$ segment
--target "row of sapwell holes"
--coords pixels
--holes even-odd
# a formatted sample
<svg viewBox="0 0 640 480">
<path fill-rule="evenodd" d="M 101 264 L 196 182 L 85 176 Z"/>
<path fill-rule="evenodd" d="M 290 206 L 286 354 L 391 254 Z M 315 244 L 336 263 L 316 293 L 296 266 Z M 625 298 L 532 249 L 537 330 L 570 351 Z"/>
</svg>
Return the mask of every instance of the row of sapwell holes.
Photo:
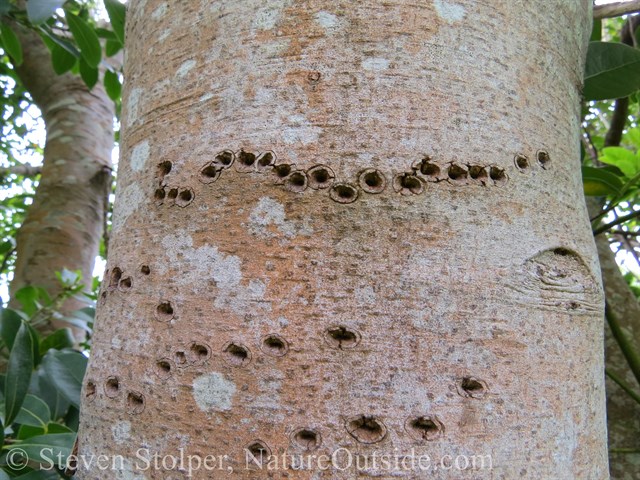
<svg viewBox="0 0 640 480">
<path fill-rule="evenodd" d="M 108 278 L 107 290 L 102 292 L 102 298 L 106 297 L 108 291 L 112 291 L 117 290 L 123 292 L 129 291 L 133 286 L 133 277 L 129 274 L 125 274 L 122 269 L 118 267 L 114 267 L 112 270 L 105 273 L 105 278 Z M 151 271 L 150 266 L 144 264 L 140 266 L 140 273 L 144 276 L 150 275 Z"/>
<path fill-rule="evenodd" d="M 276 153 L 269 151 L 258 155 L 241 149 L 237 154 L 227 149 L 218 153 L 213 160 L 202 167 L 198 176 L 202 183 L 209 184 L 217 181 L 224 170 L 234 165 L 238 172 L 272 172 L 275 178 L 274 183 L 282 185 L 288 190 L 295 192 L 302 192 L 309 188 L 316 190 L 329 189 L 330 198 L 339 203 L 353 203 L 359 196 L 361 191 L 371 194 L 381 194 L 387 187 L 387 179 L 381 171 L 371 168 L 361 171 L 358 176 L 357 185 L 349 183 L 335 183 L 335 175 L 330 167 L 323 165 L 315 165 L 306 171 L 296 170 L 294 165 L 284 163 L 276 164 Z M 428 156 L 413 164 L 411 171 L 397 174 L 392 183 L 394 191 L 403 195 L 419 195 L 425 190 L 425 182 L 436 182 L 446 181 L 456 184 L 500 185 L 507 181 L 507 176 L 503 168 L 489 165 L 466 165 L 451 163 L 444 167 L 433 161 Z M 160 184 L 153 195 L 158 204 L 177 205 L 184 208 L 194 200 L 194 191 L 189 187 L 167 187 L 164 183 L 165 176 L 169 174 L 172 168 L 170 160 L 159 163 L 157 175 Z M 514 162 L 519 171 L 526 171 L 531 164 L 527 155 L 519 153 L 514 157 Z M 537 163 L 544 169 L 548 168 L 550 161 L 549 154 L 543 150 L 536 152 Z"/>
<path fill-rule="evenodd" d="M 386 435 L 386 428 L 382 422 L 375 417 L 360 415 L 347 421 L 346 426 L 350 434 L 357 440 L 363 443 L 375 443 L 382 440 Z M 437 438 L 444 433 L 444 425 L 434 416 L 420 416 L 407 419 L 405 427 L 416 439 L 431 440 Z M 333 348 L 343 350 L 352 349 L 360 343 L 361 335 L 356 331 L 344 326 L 332 326 L 325 331 L 325 341 Z M 211 348 L 201 343 L 192 342 L 189 348 L 177 348 L 174 353 L 174 363 L 180 366 L 202 363 L 211 357 Z M 222 349 L 222 354 L 226 363 L 234 367 L 247 367 L 252 361 L 252 351 L 240 342 L 228 342 Z M 485 381 L 472 377 L 464 377 L 457 385 L 457 391 L 462 397 L 481 398 L 488 392 Z M 270 334 L 262 338 L 261 350 L 268 355 L 278 357 L 286 355 L 289 349 L 288 342 L 278 334 Z M 297 445 L 308 450 L 317 448 L 320 444 L 320 435 L 312 429 L 304 428 L 295 432 L 292 438 Z M 156 373 L 161 379 L 166 379 L 171 375 L 172 363 L 167 357 L 156 361 Z M 162 302 L 157 309 L 157 316 L 166 322 L 175 315 L 170 302 Z M 257 441 L 246 448 L 255 455 L 269 450 L 263 442 Z"/>
</svg>

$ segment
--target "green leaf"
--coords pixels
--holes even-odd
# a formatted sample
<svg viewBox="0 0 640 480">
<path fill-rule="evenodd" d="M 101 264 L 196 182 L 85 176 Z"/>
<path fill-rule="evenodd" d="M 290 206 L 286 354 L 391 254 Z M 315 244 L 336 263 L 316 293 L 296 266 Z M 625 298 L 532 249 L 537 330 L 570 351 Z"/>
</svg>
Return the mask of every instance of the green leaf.
<svg viewBox="0 0 640 480">
<path fill-rule="evenodd" d="M 17 443 L 16 447 L 23 450 L 31 461 L 42 464 L 45 466 L 53 466 L 50 462 L 55 462 L 54 464 L 63 469 L 66 465 L 66 459 L 71 453 L 76 437 L 76 433 L 59 433 L 55 434 L 49 434 L 33 437 L 21 442 Z"/>
<path fill-rule="evenodd" d="M 0 27 L 0 36 L 4 50 L 6 51 L 13 60 L 16 66 L 22 65 L 23 60 L 23 55 L 22 48 L 20 42 L 18 38 L 11 28 L 5 24 L 1 24 Z"/>
<path fill-rule="evenodd" d="M 106 41 L 105 48 L 105 53 L 107 57 L 111 57 L 116 54 L 122 49 L 122 44 L 117 40 L 113 40 L 109 39 Z"/>
<path fill-rule="evenodd" d="M 52 423 L 54 422 L 47 424 L 47 432 L 52 434 L 55 433 L 73 433 L 75 432 L 66 426 L 58 423 Z"/>
<path fill-rule="evenodd" d="M 24 425 L 45 428 L 47 424 L 51 421 L 51 414 L 48 405 L 41 399 L 31 394 L 27 394 L 22 405 L 22 407 L 19 413 L 15 419 L 15 422 Z"/>
<path fill-rule="evenodd" d="M 77 57 L 61 46 L 57 43 L 53 45 L 51 53 L 52 61 L 53 68 L 57 75 L 61 75 L 70 70 L 75 64 L 77 60 Z"/>
<path fill-rule="evenodd" d="M 34 470 L 14 478 L 13 480 L 58 480 L 61 478 L 55 470 L 51 469 L 52 470 Z"/>
<path fill-rule="evenodd" d="M 42 360 L 43 367 L 49 378 L 60 394 L 70 402 L 74 406 L 79 407 L 82 382 L 87 364 L 87 358 L 79 352 L 72 350 L 49 350 Z"/>
<path fill-rule="evenodd" d="M 117 74 L 110 71 L 106 71 L 104 75 L 104 84 L 106 91 L 108 95 L 113 101 L 117 101 L 121 95 L 121 86 L 119 78 Z"/>
<path fill-rule="evenodd" d="M 52 419 L 56 420 L 64 416 L 68 411 L 70 404 L 67 399 L 62 396 L 54 386 L 43 368 L 37 370 L 37 389 L 39 397 L 43 399 L 48 404 L 51 414 Z"/>
<path fill-rule="evenodd" d="M 82 58 L 80 60 L 80 75 L 86 85 L 90 90 L 94 87 L 98 80 L 99 73 L 98 69 L 91 66 Z"/>
<path fill-rule="evenodd" d="M 636 149 L 636 150 L 640 150 L 640 129 L 639 127 L 635 127 L 633 128 L 629 128 L 625 136 L 625 140 L 626 140 L 633 145 Z"/>
<path fill-rule="evenodd" d="M 55 12 L 59 8 L 64 4 L 66 0 L 27 0 L 27 15 L 32 24 L 38 25 L 49 19 Z"/>
<path fill-rule="evenodd" d="M 51 303 L 51 300 L 48 294 L 43 288 L 30 285 L 21 288 L 15 293 L 14 297 L 21 303 L 23 311 L 29 316 L 30 316 L 37 312 L 41 307 L 40 303 L 43 303 L 47 305 Z"/>
<path fill-rule="evenodd" d="M 583 166 L 582 171 L 583 183 L 585 195 L 592 196 L 596 196 L 617 195 L 620 191 L 623 185 L 622 180 L 616 175 L 602 168 L 596 168 Z"/>
<path fill-rule="evenodd" d="M 0 335 L 4 343 L 10 351 L 13 348 L 14 340 L 22 324 L 22 320 L 20 316 L 16 311 L 9 309 L 2 309 L 2 314 L 0 328 Z"/>
<path fill-rule="evenodd" d="M 124 45 L 124 31 L 126 11 L 126 6 L 117 0 L 104 0 L 105 9 L 106 9 L 114 32 L 121 44 Z"/>
<path fill-rule="evenodd" d="M 65 9 L 65 15 L 70 30 L 80 50 L 82 57 L 90 67 L 97 68 L 101 60 L 101 47 L 99 39 L 94 29 L 85 21 L 76 15 Z"/>
<path fill-rule="evenodd" d="M 593 22 L 592 30 L 590 40 L 593 41 L 600 41 L 602 37 L 602 20 L 600 19 L 594 19 Z"/>
<path fill-rule="evenodd" d="M 72 332 L 69 328 L 63 328 L 57 330 L 42 340 L 40 344 L 40 354 L 44 354 L 48 350 L 53 348 L 54 349 L 61 350 L 65 348 L 71 348 L 74 346 L 75 342 Z"/>
<path fill-rule="evenodd" d="M 602 150 L 602 154 L 599 159 L 603 163 L 615 166 L 620 169 L 627 178 L 633 178 L 640 170 L 640 158 L 631 151 L 623 147 L 606 147 Z"/>
<path fill-rule="evenodd" d="M 603 42 L 591 42 L 588 49 L 585 73 L 585 84 L 583 92 L 585 100 L 600 100 L 626 97 L 640 89 L 640 50 L 631 47 L 621 43 Z"/>
<path fill-rule="evenodd" d="M 47 432 L 44 427 L 40 427 L 28 425 L 21 425 L 17 435 L 18 440 L 23 440 L 37 436 L 46 434 Z"/>
<path fill-rule="evenodd" d="M 9 359 L 5 384 L 5 424 L 10 425 L 18 414 L 27 393 L 34 365 L 32 337 L 27 324 L 23 322 L 17 333 Z"/>
</svg>

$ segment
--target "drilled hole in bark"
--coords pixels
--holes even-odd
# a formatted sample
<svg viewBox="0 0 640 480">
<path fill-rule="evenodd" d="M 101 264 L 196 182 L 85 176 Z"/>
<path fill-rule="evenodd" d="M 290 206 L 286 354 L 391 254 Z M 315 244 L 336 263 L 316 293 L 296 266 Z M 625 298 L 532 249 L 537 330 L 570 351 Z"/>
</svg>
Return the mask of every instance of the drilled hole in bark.
<svg viewBox="0 0 640 480">
<path fill-rule="evenodd" d="M 293 443 L 301 449 L 307 451 L 311 451 L 315 450 L 320 447 L 321 441 L 321 437 L 318 433 L 311 429 L 303 428 L 296 431 L 292 434 L 292 439 Z"/>
<path fill-rule="evenodd" d="M 527 157 L 523 154 L 517 154 L 514 159 L 514 162 L 516 166 L 519 170 L 524 170 L 528 168 L 529 166 L 529 161 Z"/>
<path fill-rule="evenodd" d="M 480 180 L 488 178 L 488 174 L 485 168 L 481 166 L 477 165 L 472 165 L 468 167 L 468 169 L 469 177 L 474 180 Z"/>
<path fill-rule="evenodd" d="M 149 275 L 151 272 L 150 267 L 147 265 L 142 265 L 140 269 L 140 272 L 144 275 Z"/>
<path fill-rule="evenodd" d="M 168 300 L 159 304 L 156 309 L 156 320 L 167 322 L 174 318 L 175 313 L 172 305 Z"/>
<path fill-rule="evenodd" d="M 120 388 L 119 379 L 116 377 L 109 377 L 105 384 L 105 395 L 111 398 L 115 397 L 119 394 Z"/>
<path fill-rule="evenodd" d="M 330 198 L 335 201 L 339 203 L 346 204 L 353 203 L 358 197 L 358 192 L 357 188 L 349 184 L 337 184 L 332 187 L 330 191 Z"/>
<path fill-rule="evenodd" d="M 455 164 L 449 166 L 447 173 L 450 179 L 454 181 L 461 181 L 467 178 L 468 174 L 467 170 L 462 166 Z"/>
<path fill-rule="evenodd" d="M 279 164 L 274 167 L 274 171 L 277 178 L 283 179 L 288 176 L 291 172 L 292 168 L 291 165 L 287 164 Z"/>
<path fill-rule="evenodd" d="M 223 350 L 224 356 L 227 363 L 233 366 L 241 367 L 249 364 L 251 359 L 251 354 L 248 348 L 240 344 L 234 343 L 228 343 Z"/>
<path fill-rule="evenodd" d="M 431 159 L 427 158 L 423 159 L 420 168 L 420 173 L 426 176 L 431 177 L 437 177 L 440 173 L 440 167 L 436 164 L 429 161 Z"/>
<path fill-rule="evenodd" d="M 544 151 L 545 150 L 541 150 L 537 152 L 537 160 L 541 167 L 545 169 L 547 168 L 551 160 L 549 155 L 548 152 Z"/>
<path fill-rule="evenodd" d="M 160 163 L 159 163 L 157 167 L 157 175 L 160 182 L 162 182 L 165 176 L 169 174 L 171 172 L 172 168 L 172 162 L 168 161 L 164 161 Z"/>
<path fill-rule="evenodd" d="M 327 188 L 331 186 L 335 178 L 335 176 L 333 172 L 330 168 L 323 165 L 318 165 L 309 169 L 307 173 L 309 180 L 309 186 L 314 189 L 323 189 Z"/>
<path fill-rule="evenodd" d="M 419 440 L 432 440 L 440 437 L 444 430 L 444 426 L 436 417 L 428 416 L 421 416 L 419 417 L 409 418 L 404 426 L 411 436 Z"/>
<path fill-rule="evenodd" d="M 171 188 L 168 193 L 167 196 L 167 198 L 171 200 L 175 200 L 177 198 L 178 194 L 178 189 L 176 188 Z"/>
<path fill-rule="evenodd" d="M 504 169 L 502 169 L 498 167 L 494 166 L 490 167 L 489 175 L 490 177 L 494 182 L 498 183 L 502 182 L 506 180 L 506 175 Z"/>
<path fill-rule="evenodd" d="M 361 443 L 370 444 L 379 442 L 385 438 L 387 429 L 382 422 L 374 417 L 361 415 L 348 420 L 346 426 L 348 433 Z"/>
<path fill-rule="evenodd" d="M 264 338 L 262 344 L 262 348 L 263 352 L 269 355 L 274 356 L 284 356 L 288 351 L 288 344 L 283 338 L 278 335 L 274 334 L 270 334 Z"/>
<path fill-rule="evenodd" d="M 422 182 L 417 176 L 409 174 L 404 173 L 399 175 L 395 177 L 394 182 L 394 187 L 395 191 L 400 193 L 404 195 L 413 194 L 417 195 L 422 193 L 424 187 Z"/>
<path fill-rule="evenodd" d="M 385 189 L 386 185 L 386 180 L 383 174 L 379 171 L 375 169 L 367 169 L 360 173 L 359 180 L 359 184 L 363 191 L 372 194 L 376 194 L 381 193 Z"/>
<path fill-rule="evenodd" d="M 554 254 L 560 256 L 572 256 L 573 254 L 571 251 L 571 250 L 561 247 L 557 247 L 559 248 L 555 248 L 553 251 Z"/>
<path fill-rule="evenodd" d="M 96 384 L 92 381 L 88 381 L 85 388 L 85 397 L 91 399 L 95 398 L 97 387 L 96 389 Z"/>
<path fill-rule="evenodd" d="M 259 170 L 264 170 L 272 166 L 275 162 L 276 158 L 273 152 L 268 151 L 260 155 L 257 160 L 257 165 Z"/>
<path fill-rule="evenodd" d="M 356 347 L 360 341 L 360 335 L 356 332 L 344 326 L 336 326 L 328 329 L 325 334 L 326 341 L 334 348 L 341 349 L 348 349 Z"/>
<path fill-rule="evenodd" d="M 155 190 L 154 194 L 154 198 L 155 200 L 160 202 L 163 201 L 166 195 L 164 188 L 159 188 Z"/>
<path fill-rule="evenodd" d="M 109 286 L 109 288 L 116 289 L 122 277 L 122 271 L 119 267 L 115 267 L 111 272 Z"/>
<path fill-rule="evenodd" d="M 134 414 L 139 414 L 144 410 L 145 404 L 144 396 L 140 392 L 128 392 L 127 399 L 127 405 L 129 413 Z"/>
<path fill-rule="evenodd" d="M 180 190 L 178 196 L 176 200 L 176 205 L 183 208 L 189 205 L 193 201 L 194 197 L 194 191 L 190 188 L 185 188 Z"/>
<path fill-rule="evenodd" d="M 221 167 L 216 166 L 212 164 L 210 164 L 203 167 L 200 171 L 200 178 L 199 178 L 201 182 L 206 184 L 215 182 L 219 178 L 221 170 Z"/>
<path fill-rule="evenodd" d="M 168 378 L 171 374 L 172 369 L 171 364 L 169 360 L 165 358 L 156 361 L 155 368 L 155 372 L 157 376 L 163 379 Z"/>
<path fill-rule="evenodd" d="M 265 443 L 260 440 L 255 440 L 245 447 L 247 453 L 246 458 L 246 463 L 254 468 L 258 468 L 267 462 L 271 456 L 271 452 L 269 448 Z"/>
<path fill-rule="evenodd" d="M 132 288 L 132 279 L 130 276 L 121 279 L 118 284 L 118 289 L 121 291 L 126 291 Z"/>
<path fill-rule="evenodd" d="M 190 350 L 190 356 L 193 362 L 200 363 L 206 361 L 210 356 L 211 351 L 209 347 L 201 343 L 193 342 L 190 347 L 189 352 Z"/>
<path fill-rule="evenodd" d="M 250 152 L 248 152 L 241 150 L 236 156 L 236 170 L 243 172 L 250 172 L 254 169 L 256 162 L 256 155 Z"/>
<path fill-rule="evenodd" d="M 185 365 L 187 362 L 187 358 L 185 352 L 181 350 L 179 350 L 174 353 L 174 360 L 177 365 Z"/>
<path fill-rule="evenodd" d="M 486 391 L 486 386 L 484 382 L 474 377 L 464 377 L 461 381 L 459 391 L 461 394 L 463 396 L 475 398 L 480 398 L 485 395 Z"/>
<path fill-rule="evenodd" d="M 285 188 L 290 191 L 301 193 L 307 188 L 307 177 L 304 172 L 292 172 L 285 180 Z"/>
<path fill-rule="evenodd" d="M 215 157 L 213 161 L 214 165 L 222 168 L 227 168 L 233 164 L 235 158 L 235 154 L 231 151 L 225 150 L 218 153 Z"/>
</svg>

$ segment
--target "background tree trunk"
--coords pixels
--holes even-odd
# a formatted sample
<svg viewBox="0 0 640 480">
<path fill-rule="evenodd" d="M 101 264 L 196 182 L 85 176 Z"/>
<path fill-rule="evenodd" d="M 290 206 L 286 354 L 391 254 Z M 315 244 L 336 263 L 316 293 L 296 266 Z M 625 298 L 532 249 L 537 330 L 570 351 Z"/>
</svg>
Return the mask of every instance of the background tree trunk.
<svg viewBox="0 0 640 480">
<path fill-rule="evenodd" d="M 57 75 L 53 70 L 49 51 L 37 34 L 16 25 L 15 29 L 19 36 L 24 52 L 24 62 L 16 71 L 42 113 L 47 133 L 41 177 L 35 197 L 17 237 L 17 256 L 11 292 L 27 285 L 43 286 L 52 296 L 60 292 L 60 285 L 54 273 L 65 269 L 81 271 L 87 290 L 91 290 L 93 268 L 103 230 L 111 185 L 111 154 L 114 139 L 113 134 L 114 105 L 99 83 L 90 92 L 80 78 L 71 74 Z M 79 300 L 71 298 L 63 307 L 68 311 L 87 306 Z M 9 304 L 16 306 L 15 298 Z"/>
<path fill-rule="evenodd" d="M 140 0 L 129 4 L 123 150 L 109 260 L 86 383 L 79 441 L 80 454 L 123 455 L 122 475 L 162 479 L 163 473 L 139 470 L 138 445 L 149 449 L 148 455 L 228 455 L 220 462 L 230 478 L 255 478 L 245 467 L 246 453 L 329 454 L 343 447 L 355 455 L 429 455 L 434 466 L 446 455 L 474 460 L 479 478 L 608 478 L 604 408 L 602 293 L 597 257 L 582 194 L 578 152 L 579 94 L 591 14 L 589 1 L 513 2 L 406 2 L 274 1 L 167 2 Z M 287 471 L 289 478 L 452 478 L 451 471 L 404 472 L 370 464 L 367 469 Z M 104 478 L 104 471 L 80 465 L 79 478 Z M 479 470 L 483 455 L 490 455 L 493 469 Z M 193 478 L 217 476 L 201 469 Z"/>
</svg>

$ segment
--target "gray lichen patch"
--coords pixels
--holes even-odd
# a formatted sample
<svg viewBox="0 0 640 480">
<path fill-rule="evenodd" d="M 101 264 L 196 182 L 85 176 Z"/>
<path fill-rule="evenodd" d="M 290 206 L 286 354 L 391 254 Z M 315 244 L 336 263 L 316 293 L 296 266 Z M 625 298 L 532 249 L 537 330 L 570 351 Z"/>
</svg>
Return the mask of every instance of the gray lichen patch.
<svg viewBox="0 0 640 480">
<path fill-rule="evenodd" d="M 280 233 L 289 239 L 301 234 L 310 236 L 313 232 L 310 226 L 304 225 L 297 225 L 295 222 L 287 220 L 285 215 L 284 206 L 272 198 L 266 197 L 262 197 L 255 208 L 250 212 L 248 227 L 250 232 L 255 235 L 260 237 L 267 238 L 277 236 L 270 227 L 274 227 Z"/>
<path fill-rule="evenodd" d="M 193 397 L 199 409 L 207 413 L 226 411 L 232 409 L 233 399 L 236 391 L 236 387 L 234 383 L 224 378 L 222 374 L 215 372 L 214 373 L 206 374 L 196 378 L 193 383 Z"/>
</svg>

